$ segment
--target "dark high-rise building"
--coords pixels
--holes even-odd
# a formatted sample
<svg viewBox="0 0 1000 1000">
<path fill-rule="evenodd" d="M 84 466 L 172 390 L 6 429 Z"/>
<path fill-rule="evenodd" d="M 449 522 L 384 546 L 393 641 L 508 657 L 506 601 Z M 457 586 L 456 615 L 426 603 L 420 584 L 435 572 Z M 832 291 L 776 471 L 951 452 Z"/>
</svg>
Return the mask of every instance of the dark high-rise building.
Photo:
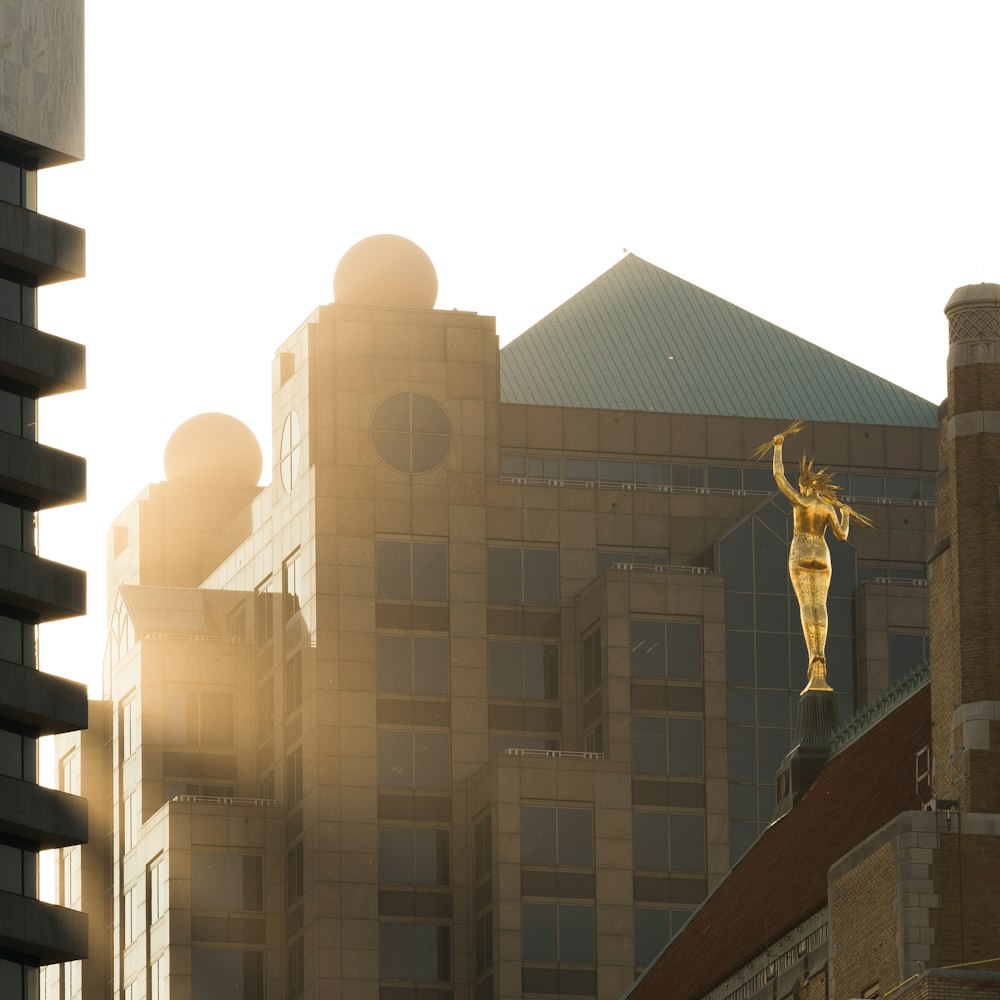
<svg viewBox="0 0 1000 1000">
<path fill-rule="evenodd" d="M 260 447 L 236 419 L 208 413 L 181 425 L 165 450 L 165 481 L 147 485 L 114 522 L 109 543 L 109 633 L 101 708 L 109 733 L 64 740 L 65 761 L 82 752 L 84 779 L 107 787 L 111 805 L 100 816 L 113 848 L 83 851 L 84 878 L 114 888 L 111 930 L 91 938 L 111 998 L 437 1000 L 620 995 L 774 817 L 774 774 L 791 746 L 807 661 L 786 566 L 791 516 L 767 465 L 749 461 L 754 449 L 798 417 L 809 425 L 786 446 L 790 465 L 804 449 L 838 470 L 845 496 L 879 525 L 836 544 L 827 659 L 842 721 L 926 660 L 925 557 L 931 543 L 937 449 L 935 406 L 631 255 L 500 351 L 492 317 L 435 308 L 436 274 L 421 250 L 383 236 L 351 249 L 336 272 L 334 302 L 317 308 L 279 347 L 272 365 L 272 468 L 262 488 Z"/>
<path fill-rule="evenodd" d="M 41 850 L 79 844 L 87 839 L 87 805 L 74 795 L 38 786 L 37 749 L 39 736 L 84 728 L 87 723 L 86 687 L 38 671 L 38 627 L 46 622 L 85 612 L 85 573 L 42 558 L 37 550 L 37 511 L 82 500 L 85 493 L 85 461 L 40 443 L 37 428 L 38 398 L 84 387 L 84 348 L 37 327 L 37 290 L 43 285 L 82 276 L 84 269 L 84 234 L 79 228 L 37 213 L 36 180 L 41 169 L 78 160 L 83 156 L 83 0 L 47 4 L 14 0 L 0 10 L 3 44 L 0 89 L 0 997 L 38 998 L 40 965 L 81 959 L 86 953 L 87 922 L 78 896 L 68 891 L 62 907 L 38 900 L 38 857 Z"/>
</svg>

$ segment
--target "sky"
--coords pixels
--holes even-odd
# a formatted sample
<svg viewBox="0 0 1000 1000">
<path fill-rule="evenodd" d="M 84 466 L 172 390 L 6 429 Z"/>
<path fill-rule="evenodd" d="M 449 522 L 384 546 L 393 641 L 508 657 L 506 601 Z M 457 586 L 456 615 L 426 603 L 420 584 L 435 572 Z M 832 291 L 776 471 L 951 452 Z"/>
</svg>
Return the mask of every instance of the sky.
<svg viewBox="0 0 1000 1000">
<path fill-rule="evenodd" d="M 937 403 L 945 396 L 946 323 L 941 310 L 955 286 L 1000 278 L 996 40 L 1000 35 L 1000 6 L 994 2 L 678 2 L 511 0 L 506 3 L 357 0 L 176 0 L 168 5 L 121 0 L 90 0 L 86 24 L 86 160 L 40 174 L 39 210 L 87 229 L 87 277 L 40 292 L 40 327 L 88 346 L 88 389 L 41 403 L 39 435 L 44 443 L 88 457 L 88 503 L 42 514 L 41 554 L 89 571 L 88 619 L 46 625 L 41 634 L 41 668 L 88 682 L 98 698 L 105 631 L 105 537 L 111 520 L 147 483 L 163 479 L 163 447 L 178 424 L 201 411 L 227 411 L 248 424 L 261 442 L 270 481 L 270 362 L 277 347 L 318 305 L 331 301 L 333 270 L 349 246 L 372 233 L 395 232 L 422 245 L 438 269 L 440 306 L 494 315 L 504 344 L 620 260 L 627 250 Z"/>
</svg>

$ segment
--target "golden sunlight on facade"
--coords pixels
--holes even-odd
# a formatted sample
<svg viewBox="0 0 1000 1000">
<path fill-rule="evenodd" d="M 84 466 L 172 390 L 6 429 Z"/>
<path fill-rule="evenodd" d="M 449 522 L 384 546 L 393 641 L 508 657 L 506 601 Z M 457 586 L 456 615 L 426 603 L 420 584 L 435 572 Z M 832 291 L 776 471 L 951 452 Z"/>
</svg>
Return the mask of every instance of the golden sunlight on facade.
<svg viewBox="0 0 1000 1000">
<path fill-rule="evenodd" d="M 109 537 L 108 637 L 102 701 L 91 702 L 92 730 L 60 740 L 62 768 L 78 768 L 101 832 L 64 867 L 95 903 L 81 987 L 50 976 L 48 998 L 191 1000 L 329 998 L 416 1000 L 621 996 L 776 815 L 775 774 L 796 739 L 796 705 L 807 661 L 786 564 L 793 517 L 766 464 L 749 461 L 753 448 L 799 417 L 807 429 L 784 444 L 790 462 L 804 450 L 836 468 L 844 496 L 878 525 L 834 546 L 825 665 L 841 723 L 927 662 L 926 554 L 932 542 L 938 448 L 936 407 L 630 254 L 501 351 L 491 316 L 435 308 L 437 277 L 425 254 L 406 240 L 381 235 L 350 249 L 336 271 L 334 303 L 318 307 L 278 348 L 272 362 L 272 467 L 260 487 L 260 447 L 236 419 L 207 413 L 182 425 L 166 447 L 166 480 L 146 486 L 114 522 Z"/>
</svg>

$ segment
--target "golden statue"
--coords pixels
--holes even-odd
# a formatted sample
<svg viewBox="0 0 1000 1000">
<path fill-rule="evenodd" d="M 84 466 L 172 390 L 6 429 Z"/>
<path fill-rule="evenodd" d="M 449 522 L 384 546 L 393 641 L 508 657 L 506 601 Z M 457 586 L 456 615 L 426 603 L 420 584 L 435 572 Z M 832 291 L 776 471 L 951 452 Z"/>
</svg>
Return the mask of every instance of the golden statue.
<svg viewBox="0 0 1000 1000">
<path fill-rule="evenodd" d="M 839 491 L 827 469 L 813 470 L 813 461 L 802 456 L 797 491 L 785 479 L 782 455 L 784 439 L 802 429 L 802 421 L 796 421 L 783 432 L 759 447 L 752 457 L 761 458 L 773 447 L 773 473 L 777 486 L 793 507 L 794 533 L 789 552 L 789 576 L 800 607 L 802 628 L 809 657 L 807 686 L 803 691 L 832 691 L 826 679 L 825 647 L 828 627 L 827 599 L 831 578 L 830 554 L 825 538 L 826 527 L 830 527 L 838 541 L 847 541 L 851 516 L 868 527 L 873 523 L 841 501 L 837 495 Z"/>
</svg>

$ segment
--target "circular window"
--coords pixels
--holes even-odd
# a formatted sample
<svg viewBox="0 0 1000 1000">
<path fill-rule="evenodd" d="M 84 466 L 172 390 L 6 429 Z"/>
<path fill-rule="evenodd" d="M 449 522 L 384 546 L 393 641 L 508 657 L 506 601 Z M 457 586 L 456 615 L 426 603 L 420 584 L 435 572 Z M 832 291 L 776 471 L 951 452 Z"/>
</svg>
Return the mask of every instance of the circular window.
<svg viewBox="0 0 1000 1000">
<path fill-rule="evenodd" d="M 281 433 L 279 452 L 279 468 L 281 481 L 284 491 L 290 492 L 298 477 L 300 467 L 301 451 L 301 437 L 299 419 L 295 410 L 291 410 L 286 418 Z"/>
<path fill-rule="evenodd" d="M 407 473 L 423 473 L 436 467 L 448 453 L 451 440 L 451 428 L 446 414 L 438 404 L 426 396 L 409 391 L 390 396 L 377 406 L 371 421 L 370 434 L 374 448 L 383 461 L 396 470 Z"/>
</svg>

